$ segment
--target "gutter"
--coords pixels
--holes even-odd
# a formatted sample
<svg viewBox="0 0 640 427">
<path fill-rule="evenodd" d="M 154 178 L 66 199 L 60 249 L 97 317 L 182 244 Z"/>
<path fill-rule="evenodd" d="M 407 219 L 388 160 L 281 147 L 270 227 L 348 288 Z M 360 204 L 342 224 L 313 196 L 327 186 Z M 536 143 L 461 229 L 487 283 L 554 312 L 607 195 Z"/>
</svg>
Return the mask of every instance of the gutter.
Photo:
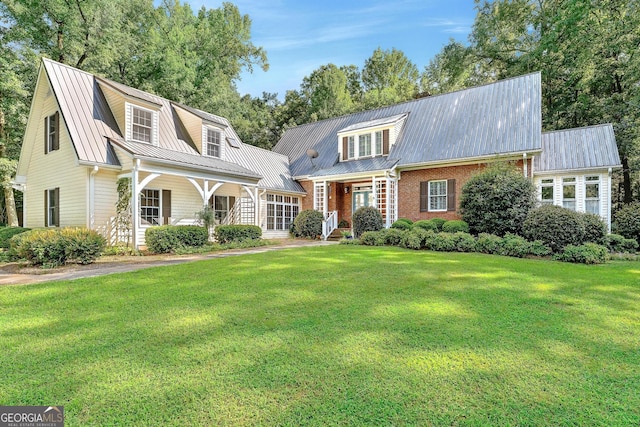
<svg viewBox="0 0 640 427">
<path fill-rule="evenodd" d="M 499 153 L 488 156 L 447 159 L 430 162 L 423 162 L 407 164 L 399 164 L 398 168 L 403 170 L 418 169 L 429 167 L 435 167 L 444 165 L 455 166 L 465 164 L 477 163 L 481 161 L 493 161 L 512 158 L 515 160 L 520 160 L 524 154 L 531 154 L 533 155 L 542 153 L 542 149 L 530 150 L 505 153 Z"/>
</svg>

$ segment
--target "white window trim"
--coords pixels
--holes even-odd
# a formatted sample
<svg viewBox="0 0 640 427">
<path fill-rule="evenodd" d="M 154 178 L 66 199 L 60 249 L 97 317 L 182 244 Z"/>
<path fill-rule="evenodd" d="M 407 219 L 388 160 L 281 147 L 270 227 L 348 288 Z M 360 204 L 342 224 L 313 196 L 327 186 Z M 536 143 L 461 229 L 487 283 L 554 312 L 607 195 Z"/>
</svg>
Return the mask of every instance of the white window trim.
<svg viewBox="0 0 640 427">
<path fill-rule="evenodd" d="M 543 204 L 549 204 L 553 205 L 555 202 L 555 179 L 553 178 L 541 178 L 540 180 L 539 191 L 540 196 L 539 201 Z M 551 188 L 552 190 L 552 196 L 550 200 L 547 200 L 543 199 L 543 189 L 545 188 Z M 552 182 L 548 183 L 544 183 L 543 181 L 545 180 L 549 180 Z"/>
<path fill-rule="evenodd" d="M 51 130 L 51 119 L 56 116 L 56 112 L 46 117 L 46 126 L 45 131 L 47 135 L 47 154 L 51 152 L 60 150 L 58 145 L 58 148 L 53 148 L 53 142 L 55 141 L 56 133 L 59 141 L 60 134 L 59 136 L 60 129 L 60 116 L 58 113 L 58 119 L 56 123 L 56 127 L 52 133 Z"/>
<path fill-rule="evenodd" d="M 222 159 L 223 143 L 224 134 L 221 129 L 209 126 L 203 126 L 203 149 L 202 154 L 207 157 Z M 216 132 L 219 134 L 218 152 L 218 156 L 209 155 L 208 152 L 209 145 L 208 136 L 209 131 Z"/>
<path fill-rule="evenodd" d="M 162 199 L 163 193 L 161 189 L 153 188 L 144 188 L 140 190 L 138 204 L 139 216 L 138 220 L 141 227 L 151 227 L 156 225 L 149 223 L 143 223 L 143 218 L 142 211 L 143 207 L 142 202 L 142 193 L 145 191 L 158 191 L 158 198 L 159 202 L 158 211 L 158 217 L 159 225 L 163 225 L 163 213 L 162 209 L 163 201 Z"/>
<path fill-rule="evenodd" d="M 363 159 L 375 157 L 383 156 L 384 146 L 382 139 L 380 141 L 380 151 L 377 150 L 376 135 L 380 132 L 380 138 L 383 138 L 383 131 L 388 130 L 390 136 L 392 132 L 392 128 L 385 127 L 383 128 L 369 129 L 369 130 L 346 134 L 338 135 L 341 158 L 342 159 L 344 155 L 342 152 L 343 147 L 341 142 L 343 137 L 347 138 L 347 154 L 346 159 L 349 160 Z M 366 135 L 370 135 L 370 150 L 371 154 L 367 155 L 360 155 L 360 137 Z M 352 140 L 353 142 L 353 156 L 349 156 L 349 146 Z M 391 141 L 389 141 L 389 147 L 391 147 Z"/>
<path fill-rule="evenodd" d="M 446 178 L 445 180 L 436 180 L 428 181 L 428 212 L 447 212 L 448 191 L 448 187 Z M 432 196 L 431 191 L 432 183 L 440 183 L 445 182 L 444 189 L 444 195 L 441 195 Z M 445 200 L 444 209 L 432 209 L 431 200 L 432 197 L 444 197 Z"/>
<path fill-rule="evenodd" d="M 267 216 L 266 229 L 270 231 L 288 231 L 290 225 L 300 211 L 300 198 L 297 196 L 292 196 L 273 193 L 268 193 L 266 198 L 267 210 Z M 282 207 L 282 228 L 278 228 L 277 219 L 278 219 L 277 212 L 277 205 Z M 273 227 L 269 228 L 269 205 L 273 205 Z M 286 207 L 291 207 L 289 218 L 286 214 Z M 287 197 L 291 198 L 289 202 L 285 201 Z M 280 201 L 278 201 L 278 197 L 282 197 Z"/>
<path fill-rule="evenodd" d="M 126 121 L 126 139 L 130 141 L 157 146 L 158 144 L 158 130 L 159 122 L 158 111 L 141 106 L 140 105 L 127 102 L 126 107 L 127 114 Z M 151 135 L 150 142 L 139 140 L 133 138 L 133 117 L 134 109 L 145 111 L 151 113 Z"/>
<path fill-rule="evenodd" d="M 587 207 L 587 201 L 598 201 L 598 206 L 597 210 L 595 213 L 599 215 L 601 214 L 602 204 L 602 180 L 600 175 L 584 175 L 584 208 L 585 212 L 588 212 Z M 598 198 L 588 197 L 587 194 L 587 185 L 593 185 L 598 184 Z M 597 178 L 597 180 L 588 180 L 588 178 Z"/>
<path fill-rule="evenodd" d="M 578 202 L 579 198 L 578 187 L 578 176 L 563 176 L 560 181 L 561 185 L 561 207 L 565 207 L 565 200 L 569 202 L 573 201 L 574 205 L 574 209 L 567 208 L 578 212 Z M 565 199 L 564 192 L 564 187 L 574 186 L 574 197 L 572 200 L 571 198 Z M 564 181 L 568 179 L 573 179 L 573 182 L 570 181 L 566 182 Z"/>
</svg>

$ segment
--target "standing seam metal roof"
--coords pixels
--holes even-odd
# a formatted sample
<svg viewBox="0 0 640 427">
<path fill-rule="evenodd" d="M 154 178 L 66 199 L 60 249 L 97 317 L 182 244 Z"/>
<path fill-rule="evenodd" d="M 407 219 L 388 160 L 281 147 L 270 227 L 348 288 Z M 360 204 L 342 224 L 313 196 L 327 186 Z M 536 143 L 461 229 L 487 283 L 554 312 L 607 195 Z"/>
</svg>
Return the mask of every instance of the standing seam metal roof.
<svg viewBox="0 0 640 427">
<path fill-rule="evenodd" d="M 375 121 L 398 115 L 408 114 L 402 129 L 395 144 L 391 147 L 389 158 L 399 159 L 398 166 L 471 158 L 484 158 L 495 155 L 524 152 L 538 152 L 541 148 L 541 83 L 540 72 L 446 94 L 424 98 L 374 110 L 361 112 L 296 127 L 288 130 L 274 148 L 276 152 L 287 155 L 290 159 L 292 176 L 307 176 L 319 170 L 332 167 L 338 159 L 338 130 L 357 128 L 359 123 Z M 305 152 L 310 148 L 314 149 L 320 154 L 314 161 L 316 168 L 311 167 Z"/>
</svg>

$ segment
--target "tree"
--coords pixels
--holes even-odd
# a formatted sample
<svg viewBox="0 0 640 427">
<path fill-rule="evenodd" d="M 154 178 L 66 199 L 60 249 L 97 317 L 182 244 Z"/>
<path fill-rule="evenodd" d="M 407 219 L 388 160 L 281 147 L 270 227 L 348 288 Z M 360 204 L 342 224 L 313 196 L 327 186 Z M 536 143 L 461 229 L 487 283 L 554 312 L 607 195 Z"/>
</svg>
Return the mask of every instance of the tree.
<svg viewBox="0 0 640 427">
<path fill-rule="evenodd" d="M 508 233 L 521 234 L 522 225 L 529 212 L 536 204 L 535 188 L 529 179 L 523 176 L 522 172 L 510 164 L 502 163 L 496 163 L 470 178 L 463 186 L 460 203 L 462 219 L 469 224 L 470 230 L 473 234 L 488 233 L 502 236 Z"/>
<path fill-rule="evenodd" d="M 407 58 L 403 52 L 394 48 L 390 50 L 384 50 L 377 48 L 370 58 L 366 60 L 362 73 L 362 80 L 365 91 L 364 96 L 364 104 L 366 108 L 375 108 L 412 99 L 418 92 L 418 86 L 419 72 L 416 66 Z"/>
<path fill-rule="evenodd" d="M 349 83 L 348 78 L 344 71 L 332 64 L 322 66 L 303 79 L 301 86 L 303 95 L 309 100 L 309 108 L 308 113 L 318 120 L 324 119 L 341 115 L 351 112 L 353 109 L 353 103 L 349 89 Z"/>
</svg>

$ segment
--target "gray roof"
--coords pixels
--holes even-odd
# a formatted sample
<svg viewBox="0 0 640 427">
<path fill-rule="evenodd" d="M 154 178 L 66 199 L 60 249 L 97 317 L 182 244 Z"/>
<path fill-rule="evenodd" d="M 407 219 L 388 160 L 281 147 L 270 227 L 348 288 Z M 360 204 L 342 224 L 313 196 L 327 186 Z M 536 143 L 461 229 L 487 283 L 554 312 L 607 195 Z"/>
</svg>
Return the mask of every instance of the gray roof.
<svg viewBox="0 0 640 427">
<path fill-rule="evenodd" d="M 534 166 L 534 172 L 566 171 L 571 170 L 609 168 L 620 168 L 620 160 L 612 124 L 600 125 L 542 133 L 542 145 L 543 151 L 540 155 L 535 157 Z"/>
<path fill-rule="evenodd" d="M 346 161 L 337 163 L 332 167 L 319 170 L 311 174 L 311 177 L 316 177 L 336 175 L 344 175 L 355 174 L 365 172 L 385 171 L 390 169 L 398 163 L 398 159 L 390 159 L 384 156 L 370 158 Z"/>
<path fill-rule="evenodd" d="M 275 147 L 273 151 L 287 155 L 291 163 L 292 176 L 306 176 L 334 166 L 338 160 L 338 131 L 354 128 L 359 124 L 407 114 L 406 120 L 396 142 L 390 149 L 389 158 L 399 159 L 398 167 L 494 156 L 527 152 L 538 152 L 541 148 L 541 82 L 540 73 L 534 73 L 456 92 L 424 98 L 374 110 L 361 112 L 300 126 L 287 130 Z M 312 166 L 305 153 L 310 147 L 320 154 L 314 161 L 316 168 Z"/>
<path fill-rule="evenodd" d="M 346 132 L 355 131 L 361 129 L 369 128 L 378 126 L 382 126 L 395 123 L 405 117 L 406 117 L 406 114 L 401 114 L 383 118 L 358 123 L 351 125 L 344 129 L 339 130 L 338 132 Z"/>
<path fill-rule="evenodd" d="M 257 179 L 261 179 L 262 176 L 248 169 L 233 163 L 227 162 L 217 158 L 203 156 L 196 152 L 189 153 L 176 151 L 163 148 L 148 144 L 129 141 L 119 139 L 117 140 L 110 140 L 110 142 L 136 157 L 152 160 L 166 161 L 185 166 L 189 166 L 231 175 Z"/>
</svg>

